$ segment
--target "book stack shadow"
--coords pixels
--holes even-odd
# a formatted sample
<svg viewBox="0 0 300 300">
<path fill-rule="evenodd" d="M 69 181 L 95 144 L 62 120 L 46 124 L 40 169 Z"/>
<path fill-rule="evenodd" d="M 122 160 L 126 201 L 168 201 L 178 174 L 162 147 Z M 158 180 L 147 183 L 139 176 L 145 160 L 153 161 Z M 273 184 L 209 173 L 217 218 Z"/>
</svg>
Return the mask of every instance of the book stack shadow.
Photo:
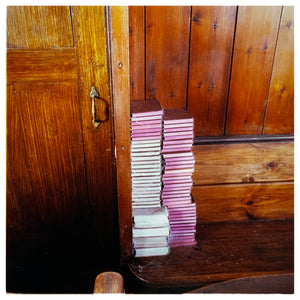
<svg viewBox="0 0 300 300">
<path fill-rule="evenodd" d="M 131 110 L 131 165 L 132 187 L 132 205 L 133 227 L 133 245 L 136 257 L 159 255 L 165 255 L 169 253 L 168 237 L 170 230 L 167 207 L 161 206 L 161 191 L 162 161 L 161 154 L 162 132 L 162 119 L 163 111 L 158 100 L 137 100 L 131 102 L 130 108 Z"/>
<path fill-rule="evenodd" d="M 192 175 L 194 171 L 195 161 L 191 148 L 193 143 L 193 119 L 189 113 L 184 109 L 165 109 L 163 116 L 163 135 L 162 150 L 164 169 L 162 177 L 163 186 L 162 197 L 163 205 L 168 206 L 169 216 L 169 220 L 171 231 L 168 241 L 170 247 L 184 246 L 196 244 L 195 238 L 196 226 L 196 207 L 191 195 L 192 183 Z"/>
</svg>

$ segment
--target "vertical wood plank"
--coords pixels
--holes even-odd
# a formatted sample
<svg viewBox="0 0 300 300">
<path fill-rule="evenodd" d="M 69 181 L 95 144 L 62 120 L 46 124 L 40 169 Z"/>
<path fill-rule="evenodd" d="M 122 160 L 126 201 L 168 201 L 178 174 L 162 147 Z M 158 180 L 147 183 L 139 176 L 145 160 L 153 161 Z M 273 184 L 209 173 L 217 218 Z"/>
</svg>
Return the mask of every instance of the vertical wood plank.
<svg viewBox="0 0 300 300">
<path fill-rule="evenodd" d="M 145 8 L 142 6 L 129 6 L 129 43 L 130 65 L 130 76 L 131 96 L 131 100 L 138 100 L 145 99 L 145 39 L 144 20 L 145 22 L 144 12 Z"/>
<path fill-rule="evenodd" d="M 73 41 L 71 21 L 69 7 L 65 6 L 7 6 L 7 48 L 28 48 L 35 49 L 59 47 L 73 47 Z"/>
<path fill-rule="evenodd" d="M 8 203 L 12 200 L 9 195 L 15 194 L 15 198 L 22 213 L 22 225 L 24 229 L 33 232 L 40 232 L 45 228 L 56 228 L 70 226 L 75 230 L 79 219 L 81 224 L 87 221 L 89 214 L 86 185 L 84 165 L 82 164 L 83 152 L 81 141 L 80 123 L 77 98 L 77 83 L 33 84 L 24 83 L 15 85 L 15 97 L 10 99 L 8 106 L 8 130 L 9 142 L 7 146 L 8 160 Z"/>
<path fill-rule="evenodd" d="M 118 203 L 119 209 L 119 231 L 121 251 L 121 256 L 124 261 L 132 256 L 132 223 L 131 200 L 131 182 L 130 143 L 130 84 L 129 61 L 129 48 L 128 7 L 111 6 L 110 11 L 111 55 L 111 64 L 113 89 L 114 117 L 115 140 L 116 154 L 117 176 Z"/>
<path fill-rule="evenodd" d="M 289 134 L 294 132 L 294 11 L 293 7 L 284 7 L 283 10 L 277 45 L 270 87 L 269 96 L 264 126 L 264 134 Z"/>
<path fill-rule="evenodd" d="M 115 191 L 115 172 L 113 164 L 114 158 L 112 120 L 112 113 L 109 76 L 108 71 L 107 50 L 105 20 L 104 7 L 100 6 L 95 7 L 91 6 L 81 6 L 79 7 L 72 7 L 72 17 L 74 29 L 74 37 L 76 53 L 78 61 L 79 95 L 81 111 L 81 117 L 86 169 L 91 212 L 93 225 L 97 235 L 98 239 L 107 253 L 111 250 L 115 252 L 118 248 L 117 211 L 117 203 Z M 96 112 L 96 119 L 102 122 L 97 130 L 92 124 L 92 102 L 90 96 L 91 86 L 95 86 L 99 94 L 99 98 L 95 98 Z"/>
<path fill-rule="evenodd" d="M 186 107 L 187 82 L 188 70 L 189 41 L 190 31 L 190 12 L 191 8 L 187 6 L 179 7 L 166 6 L 162 7 L 146 6 L 146 97 L 150 99 L 155 98 L 159 100 L 163 108 L 177 108 Z"/>
<path fill-rule="evenodd" d="M 236 15 L 236 7 L 224 6 L 211 6 L 207 7 L 203 6 L 197 7 L 192 8 L 191 40 L 188 97 L 188 109 L 194 118 L 194 134 L 197 136 L 208 136 L 223 135 L 224 129 L 225 113 L 227 100 L 232 48 Z"/>
<path fill-rule="evenodd" d="M 30 172 L 26 163 L 24 139 L 22 132 L 21 124 L 15 97 L 14 92 L 14 86 L 11 84 L 7 86 L 7 123 L 6 130 L 7 134 L 6 169 L 6 191 L 7 199 L 6 212 L 7 234 L 11 239 L 11 234 L 8 232 L 24 232 L 28 227 L 26 216 L 22 210 L 22 204 L 26 204 L 30 202 L 29 199 L 33 189 L 31 183 Z M 30 205 L 26 210 L 32 223 L 35 218 L 33 217 L 38 214 L 36 211 L 36 206 Z M 14 162 L 18 162 L 15 165 Z"/>
<path fill-rule="evenodd" d="M 232 68 L 225 134 L 227 135 L 250 134 L 261 134 L 266 102 L 268 94 L 278 29 L 281 12 L 281 7 L 275 6 L 264 7 L 260 6 L 254 6 L 250 7 L 239 7 L 238 12 Z"/>
</svg>

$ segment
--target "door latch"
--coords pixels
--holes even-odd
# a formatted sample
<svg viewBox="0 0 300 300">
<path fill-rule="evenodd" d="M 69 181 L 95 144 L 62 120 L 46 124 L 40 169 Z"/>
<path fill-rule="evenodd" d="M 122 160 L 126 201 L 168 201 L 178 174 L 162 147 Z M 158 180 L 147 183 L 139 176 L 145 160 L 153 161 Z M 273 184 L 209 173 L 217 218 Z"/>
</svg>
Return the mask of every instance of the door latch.
<svg viewBox="0 0 300 300">
<path fill-rule="evenodd" d="M 95 128 L 98 129 L 98 126 L 99 128 L 101 122 L 100 121 L 96 121 L 95 110 L 95 97 L 99 97 L 99 95 L 95 87 L 93 85 L 90 92 L 90 96 L 92 99 L 92 123 Z"/>
</svg>

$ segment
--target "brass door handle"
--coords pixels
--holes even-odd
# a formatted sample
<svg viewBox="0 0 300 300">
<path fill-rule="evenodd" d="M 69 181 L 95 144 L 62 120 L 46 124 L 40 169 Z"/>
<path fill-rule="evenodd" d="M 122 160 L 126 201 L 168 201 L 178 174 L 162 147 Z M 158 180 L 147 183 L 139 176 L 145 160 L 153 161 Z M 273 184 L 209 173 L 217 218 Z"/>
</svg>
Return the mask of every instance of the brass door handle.
<svg viewBox="0 0 300 300">
<path fill-rule="evenodd" d="M 93 85 L 90 92 L 90 96 L 92 99 L 92 123 L 95 128 L 98 129 L 98 126 L 99 128 L 101 122 L 100 121 L 96 121 L 95 110 L 95 97 L 99 97 L 99 95 L 95 87 Z"/>
</svg>

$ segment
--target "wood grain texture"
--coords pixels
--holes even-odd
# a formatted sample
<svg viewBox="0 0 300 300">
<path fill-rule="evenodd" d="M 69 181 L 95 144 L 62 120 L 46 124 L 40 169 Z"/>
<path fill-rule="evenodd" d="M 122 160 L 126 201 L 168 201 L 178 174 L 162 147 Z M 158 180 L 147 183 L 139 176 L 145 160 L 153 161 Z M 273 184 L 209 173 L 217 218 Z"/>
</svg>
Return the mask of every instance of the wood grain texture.
<svg viewBox="0 0 300 300">
<path fill-rule="evenodd" d="M 103 272 L 96 277 L 94 287 L 94 293 L 122 293 L 124 292 L 123 285 L 123 279 L 122 275 L 116 272 Z"/>
<path fill-rule="evenodd" d="M 140 280 L 140 284 L 153 289 L 161 288 L 190 287 L 202 286 L 221 281 L 250 276 L 255 276 L 277 274 L 286 274 L 293 273 L 294 269 L 294 231 L 293 220 L 285 220 L 283 221 L 255 221 L 228 223 L 202 224 L 197 224 L 197 245 L 184 247 L 172 248 L 170 254 L 166 256 L 143 258 L 135 259 L 129 266 L 132 273 Z"/>
<path fill-rule="evenodd" d="M 246 7 L 241 6 L 238 10 L 233 59 L 230 86 L 225 135 L 252 134 L 262 134 L 263 120 L 268 94 L 278 30 L 281 12 L 281 7 L 276 6 L 268 7 L 257 6 Z"/>
<path fill-rule="evenodd" d="M 187 6 L 175 7 L 170 6 L 158 7 L 150 6 L 146 8 L 146 98 L 151 99 L 155 98 L 159 100 L 163 108 L 177 108 L 186 107 L 187 82 L 188 70 L 189 41 L 190 29 L 190 14 L 191 8 Z"/>
<path fill-rule="evenodd" d="M 18 82 L 40 82 L 75 81 L 77 80 L 77 72 L 75 52 L 74 49 L 64 48 L 60 48 L 56 49 L 38 50 L 16 49 L 8 49 L 7 54 L 7 83 Z"/>
<path fill-rule="evenodd" d="M 88 6 L 72 7 L 72 20 L 74 28 L 74 40 L 78 62 L 79 94 L 79 98 L 81 111 L 82 131 L 84 146 L 85 161 L 89 194 L 92 222 L 99 241 L 109 254 L 109 249 L 118 250 L 117 210 L 117 202 L 115 190 L 115 172 L 113 163 L 114 159 L 113 134 L 113 127 L 109 76 L 108 71 L 106 33 L 104 8 L 99 6 L 98 7 Z M 92 102 L 89 94 L 92 86 L 95 86 L 99 94 L 99 98 L 95 98 L 96 112 L 96 119 L 101 121 L 100 127 L 97 130 L 92 124 Z"/>
<path fill-rule="evenodd" d="M 230 136 L 216 137 L 218 136 L 212 137 L 195 137 L 194 140 L 194 145 L 216 144 L 242 143 L 248 143 L 269 142 L 294 142 L 294 135 L 289 135 L 285 134 L 287 135 L 246 135 Z"/>
<path fill-rule="evenodd" d="M 105 16 L 103 7 L 83 7 L 74 18 L 74 33 L 79 33 L 81 37 L 75 36 L 79 43 L 74 50 L 72 29 L 70 25 L 71 44 L 57 28 L 63 26 L 64 18 L 55 19 L 56 28 L 53 24 L 53 15 L 47 13 L 52 9 L 28 8 L 26 17 L 14 21 L 28 31 L 26 26 L 32 22 L 38 26 L 36 9 L 42 14 L 40 20 L 46 24 L 42 31 L 46 38 L 35 35 L 32 39 L 28 32 L 20 36 L 21 42 L 10 47 L 19 47 L 27 49 L 8 49 L 19 54 L 19 62 L 12 71 L 12 81 L 21 77 L 25 83 L 15 83 L 9 86 L 7 109 L 7 247 L 8 251 L 7 264 L 8 279 L 7 288 L 12 292 L 76 292 L 91 289 L 91 274 L 101 266 L 116 266 L 119 262 L 118 226 L 115 181 L 113 135 L 109 74 L 107 69 Z M 97 117 L 103 121 L 98 131 L 92 127 L 91 102 L 89 94 L 92 85 L 96 86 L 102 99 L 96 99 L 96 106 Z M 66 12 L 71 25 L 70 8 L 57 8 Z M 23 65 L 31 64 L 32 72 L 27 69 L 25 75 Z M 54 32 L 62 42 L 55 42 Z M 26 53 L 26 61 L 20 57 Z M 15 27 L 12 23 L 8 31 Z M 21 268 L 16 268 L 16 261 Z"/>
<path fill-rule="evenodd" d="M 65 6 L 7 6 L 7 48 L 21 48 L 40 49 L 60 47 L 73 47 L 72 27 L 71 22 L 69 7 Z"/>
<path fill-rule="evenodd" d="M 145 18 L 144 14 L 145 8 L 142 6 L 129 6 L 129 46 L 130 68 L 130 76 L 131 96 L 131 100 L 138 100 L 145 99 L 145 32 L 144 28 L 145 22 Z"/>
<path fill-rule="evenodd" d="M 271 82 L 264 126 L 264 134 L 288 134 L 294 132 L 294 11 L 293 7 L 283 7 L 283 10 L 278 39 L 274 62 Z"/>
<path fill-rule="evenodd" d="M 112 6 L 110 9 L 111 55 L 112 80 L 113 88 L 114 114 L 115 144 L 116 154 L 117 181 L 119 216 L 119 231 L 121 251 L 121 259 L 124 261 L 132 256 L 132 223 L 131 200 L 131 182 L 130 143 L 130 93 L 129 58 L 129 39 L 128 16 L 128 8 Z"/>
<path fill-rule="evenodd" d="M 197 209 L 197 223 L 207 223 L 233 221 L 272 219 L 290 218 L 294 218 L 294 186 L 293 182 L 281 182 L 277 183 L 255 184 L 233 184 L 219 185 L 197 186 L 193 187 L 192 193 Z"/>
<path fill-rule="evenodd" d="M 221 282 L 190 291 L 189 293 L 201 293 L 230 294 L 294 294 L 294 274 L 283 274 L 279 275 L 275 274 L 276 275 L 270 275 L 254 276 L 235 279 Z"/>
<path fill-rule="evenodd" d="M 6 171 L 6 193 L 7 199 L 6 206 L 7 238 L 9 239 L 11 235 L 9 233 L 14 231 L 23 233 L 27 229 L 28 223 L 32 217 L 38 214 L 35 206 L 31 206 L 25 211 L 29 214 L 27 219 L 22 208 L 22 203 L 29 203 L 33 188 L 25 156 L 24 157 L 25 149 L 24 138 L 23 136 L 20 117 L 16 102 L 14 90 L 14 86 L 11 84 L 7 86 L 7 121 L 6 128 L 7 132 Z M 19 203 L 21 198 L 23 202 Z"/>
<path fill-rule="evenodd" d="M 7 119 L 7 134 L 8 138 L 7 149 L 7 171 L 8 175 L 7 197 L 8 209 L 12 204 L 17 208 L 12 212 L 8 212 L 7 226 L 12 230 L 17 229 L 10 227 L 15 225 L 16 220 L 9 218 L 13 215 L 20 214 L 22 223 L 18 225 L 23 227 L 23 231 L 28 231 L 39 233 L 48 226 L 54 228 L 64 227 L 73 225 L 75 230 L 77 222 L 87 222 L 89 212 L 87 196 L 87 189 L 85 179 L 85 170 L 82 162 L 84 158 L 81 139 L 79 112 L 77 96 L 77 85 L 73 83 L 61 83 L 57 84 L 14 84 L 14 97 L 10 97 L 8 102 Z"/>
<path fill-rule="evenodd" d="M 294 144 L 291 142 L 272 142 L 268 143 L 251 143 L 239 144 L 217 145 L 212 145 L 194 146 L 193 151 L 195 158 L 195 171 L 193 177 L 194 185 L 200 185 L 224 183 L 246 183 L 263 182 L 286 181 L 290 181 L 294 180 Z"/>
<path fill-rule="evenodd" d="M 223 135 L 224 129 L 225 114 L 228 92 L 229 77 L 230 71 L 236 13 L 237 8 L 228 6 L 211 6 L 207 7 L 203 6 L 198 7 L 194 6 L 192 10 L 190 57 L 188 97 L 188 110 L 194 118 L 194 134 L 197 136 L 210 136 Z"/>
</svg>

